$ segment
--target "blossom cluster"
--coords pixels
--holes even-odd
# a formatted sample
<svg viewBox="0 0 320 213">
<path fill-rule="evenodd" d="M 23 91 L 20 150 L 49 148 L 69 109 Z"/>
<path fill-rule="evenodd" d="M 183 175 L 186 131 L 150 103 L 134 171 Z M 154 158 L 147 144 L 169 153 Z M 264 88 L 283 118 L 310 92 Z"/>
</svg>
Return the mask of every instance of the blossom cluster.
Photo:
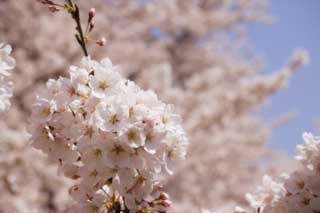
<svg viewBox="0 0 320 213">
<path fill-rule="evenodd" d="M 8 81 L 7 77 L 11 75 L 9 71 L 13 69 L 15 66 L 15 60 L 10 56 L 12 49 L 10 45 L 5 45 L 2 43 L 0 43 L 0 112 L 6 111 L 10 106 L 10 97 L 12 97 L 12 82 Z"/>
<path fill-rule="evenodd" d="M 77 212 L 82 211 L 87 212 L 94 211 L 104 212 L 123 210 L 129 210 L 134 212 L 155 211 L 165 211 L 171 204 L 167 194 L 163 192 L 158 179 L 158 174 L 172 173 L 172 165 L 176 160 L 184 159 L 188 142 L 184 131 L 180 124 L 180 117 L 173 113 L 172 106 L 162 103 L 152 91 L 141 90 L 135 83 L 121 77 L 109 59 L 104 59 L 100 63 L 89 58 L 84 58 L 80 67 L 70 66 L 70 78 L 61 77 L 57 80 L 50 79 L 47 83 L 47 90 L 37 97 L 37 100 L 32 109 L 31 126 L 34 147 L 41 150 L 47 154 L 49 158 L 59 164 L 59 171 L 69 178 L 76 180 L 76 184 L 70 189 L 70 194 L 78 203 L 71 209 Z"/>
<path fill-rule="evenodd" d="M 262 186 L 259 187 L 254 195 L 250 194 L 247 194 L 247 199 L 253 208 L 262 213 L 285 213 L 320 212 L 320 139 L 309 133 L 304 133 L 303 137 L 306 144 L 297 146 L 298 155 L 296 157 L 303 165 L 301 168 L 296 170 L 289 175 L 286 174 L 282 175 L 281 181 L 277 182 L 268 176 L 264 176 Z"/>
</svg>

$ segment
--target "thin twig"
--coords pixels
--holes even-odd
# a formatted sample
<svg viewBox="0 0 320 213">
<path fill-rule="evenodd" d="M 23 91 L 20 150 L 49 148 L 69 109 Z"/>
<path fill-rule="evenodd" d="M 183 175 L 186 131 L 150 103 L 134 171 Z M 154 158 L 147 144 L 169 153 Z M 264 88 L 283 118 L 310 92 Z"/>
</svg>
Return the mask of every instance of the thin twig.
<svg viewBox="0 0 320 213">
<path fill-rule="evenodd" d="M 76 29 L 79 34 L 76 34 L 76 39 L 80 45 L 83 51 L 85 56 L 88 56 L 88 52 L 86 46 L 86 39 L 85 39 L 81 24 L 80 13 L 79 8 L 77 4 L 74 4 L 72 0 L 67 0 L 69 5 L 67 5 L 71 8 L 70 11 L 69 11 L 72 17 L 75 21 L 77 26 L 76 25 Z"/>
</svg>

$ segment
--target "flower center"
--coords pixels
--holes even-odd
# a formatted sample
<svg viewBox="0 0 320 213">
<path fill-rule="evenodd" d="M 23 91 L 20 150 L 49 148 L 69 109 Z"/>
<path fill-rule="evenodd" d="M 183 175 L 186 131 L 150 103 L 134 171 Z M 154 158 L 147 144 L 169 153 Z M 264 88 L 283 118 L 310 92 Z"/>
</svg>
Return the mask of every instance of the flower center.
<svg viewBox="0 0 320 213">
<path fill-rule="evenodd" d="M 92 127 L 86 127 L 84 135 L 86 136 L 90 136 L 88 137 L 92 138 L 94 131 Z"/>
<path fill-rule="evenodd" d="M 119 121 L 116 114 L 112 116 L 110 120 L 110 121 L 113 125 L 117 123 L 118 121 L 119 123 Z"/>
<path fill-rule="evenodd" d="M 146 142 L 152 142 L 153 136 L 151 132 L 148 132 L 146 135 Z"/>
<path fill-rule="evenodd" d="M 43 107 L 41 111 L 41 113 L 45 116 L 49 116 L 50 114 L 50 108 L 48 107 Z"/>
<path fill-rule="evenodd" d="M 109 86 L 109 84 L 105 81 L 101 81 L 99 84 L 99 88 L 103 90 L 107 89 Z"/>
<path fill-rule="evenodd" d="M 299 189 L 303 189 L 305 185 L 304 181 L 296 181 L 296 185 Z"/>
<path fill-rule="evenodd" d="M 131 130 L 132 131 L 129 131 L 127 135 L 128 139 L 128 140 L 133 141 L 135 141 L 137 139 L 137 135 L 135 131 Z"/>
<path fill-rule="evenodd" d="M 118 155 L 120 153 L 125 151 L 121 146 L 115 145 L 112 151 L 113 151 Z"/>
</svg>

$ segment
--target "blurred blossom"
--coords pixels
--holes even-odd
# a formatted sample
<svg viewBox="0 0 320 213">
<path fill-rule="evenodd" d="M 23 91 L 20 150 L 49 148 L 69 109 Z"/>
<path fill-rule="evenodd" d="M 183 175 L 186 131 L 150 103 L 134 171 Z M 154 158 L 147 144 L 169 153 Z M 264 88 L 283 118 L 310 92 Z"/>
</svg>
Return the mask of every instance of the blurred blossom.
<svg viewBox="0 0 320 213">
<path fill-rule="evenodd" d="M 10 45 L 5 45 L 2 43 L 0 43 L 0 113 L 6 110 L 10 107 L 10 103 L 9 98 L 13 97 L 12 96 L 12 82 L 11 82 L 6 78 L 11 75 L 10 70 L 12 70 L 15 66 L 15 60 L 11 57 L 10 56 L 12 49 Z"/>
<path fill-rule="evenodd" d="M 6 212 L 20 213 L 25 212 L 58 212 L 63 210 L 69 201 L 67 190 L 69 183 L 62 177 L 58 177 L 56 174 L 56 167 L 45 158 L 45 156 L 31 147 L 28 142 L 30 136 L 29 136 L 24 129 L 14 130 L 9 129 L 1 120 L 0 125 L 1 142 L 0 151 L 0 189 L 1 193 L 0 197 L 1 211 Z"/>
</svg>

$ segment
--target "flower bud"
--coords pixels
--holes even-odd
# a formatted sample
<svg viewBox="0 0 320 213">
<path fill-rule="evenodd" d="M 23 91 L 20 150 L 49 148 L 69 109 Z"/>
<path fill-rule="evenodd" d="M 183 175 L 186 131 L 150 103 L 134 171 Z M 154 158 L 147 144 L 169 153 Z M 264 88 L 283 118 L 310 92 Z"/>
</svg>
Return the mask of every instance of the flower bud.
<svg viewBox="0 0 320 213">
<path fill-rule="evenodd" d="M 96 41 L 96 44 L 100 46 L 105 46 L 106 42 L 106 39 L 104 37 Z"/>
<path fill-rule="evenodd" d="M 162 200 L 160 204 L 161 205 L 167 208 L 171 207 L 172 206 L 172 202 L 169 200 Z"/>
<path fill-rule="evenodd" d="M 56 6 L 52 5 L 49 5 L 48 8 L 50 12 L 55 13 L 53 12 L 58 12 L 59 10 Z"/>
<path fill-rule="evenodd" d="M 95 16 L 96 12 L 95 8 L 91 8 L 89 11 L 89 19 L 91 19 Z"/>
<path fill-rule="evenodd" d="M 169 195 L 167 193 L 163 192 L 161 192 L 159 198 L 161 200 L 168 200 L 169 199 Z"/>
</svg>

